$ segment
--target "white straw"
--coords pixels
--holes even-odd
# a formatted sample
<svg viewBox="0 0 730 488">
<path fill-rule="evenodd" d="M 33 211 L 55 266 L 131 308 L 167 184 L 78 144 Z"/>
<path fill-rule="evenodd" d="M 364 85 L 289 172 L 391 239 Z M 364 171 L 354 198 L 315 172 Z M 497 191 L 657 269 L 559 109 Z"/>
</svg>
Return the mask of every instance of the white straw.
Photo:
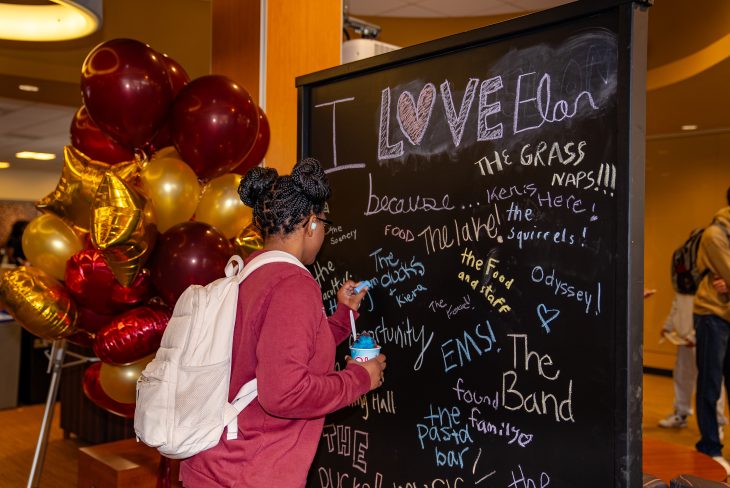
<svg viewBox="0 0 730 488">
<path fill-rule="evenodd" d="M 353 340 L 354 342 L 357 338 L 357 335 L 354 316 L 352 310 L 349 311 L 350 316 L 350 320 L 352 332 Z"/>
</svg>

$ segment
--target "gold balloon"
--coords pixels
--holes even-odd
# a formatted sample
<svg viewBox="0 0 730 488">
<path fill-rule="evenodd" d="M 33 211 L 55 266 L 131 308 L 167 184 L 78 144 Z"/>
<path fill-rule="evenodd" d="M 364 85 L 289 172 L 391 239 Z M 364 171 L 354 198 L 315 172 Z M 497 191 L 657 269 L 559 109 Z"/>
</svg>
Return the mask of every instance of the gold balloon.
<svg viewBox="0 0 730 488">
<path fill-rule="evenodd" d="M 244 228 L 239 235 L 235 238 L 234 243 L 237 253 L 244 258 L 248 257 L 253 252 L 263 248 L 263 239 L 260 233 L 256 228 L 252 222 Z"/>
<path fill-rule="evenodd" d="M 195 213 L 195 220 L 212 225 L 229 240 L 240 233 L 247 223 L 251 221 L 252 209 L 242 202 L 238 193 L 238 189 L 242 176 L 234 173 L 229 173 L 210 180 L 205 186 L 199 203 Z"/>
<path fill-rule="evenodd" d="M 22 246 L 24 253 L 31 264 L 59 280 L 64 280 L 64 276 L 67 260 L 83 248 L 82 242 L 76 232 L 60 218 L 52 214 L 43 214 L 30 221 L 23 233 L 22 240 Z"/>
<path fill-rule="evenodd" d="M 163 148 L 162 148 L 157 151 L 153 154 L 151 159 L 153 160 L 157 159 L 168 158 L 181 159 L 179 154 L 174 146 L 168 146 Z"/>
<path fill-rule="evenodd" d="M 93 245 L 100 250 L 105 261 L 109 266 L 119 283 L 126 287 L 131 285 L 151 252 L 157 234 L 152 204 L 148 199 L 113 173 L 107 171 L 102 180 L 92 204 L 92 222 L 91 237 Z"/>
<path fill-rule="evenodd" d="M 75 332 L 74 328 L 77 317 L 77 309 L 66 289 L 57 281 L 40 269 L 29 266 L 22 266 L 3 273 L 0 278 L 0 299 L 8 311 L 16 320 L 19 324 L 35 335 L 45 339 L 53 340 L 61 338 Z"/>
<path fill-rule="evenodd" d="M 136 399 L 136 385 L 137 381 L 145 367 L 155 357 L 154 353 L 139 360 L 124 366 L 117 366 L 106 363 L 101 364 L 99 375 L 99 380 L 101 388 L 111 399 L 124 404 L 135 403 Z"/>
<path fill-rule="evenodd" d="M 61 177 L 54 191 L 50 194 L 37 202 L 36 207 L 43 212 L 51 212 L 63 218 L 79 229 L 86 231 L 90 229 L 91 205 L 97 189 L 105 172 L 111 171 L 124 180 L 131 181 L 139 174 L 139 167 L 137 161 L 127 161 L 112 165 L 90 159 L 72 146 L 65 146 L 64 151 L 64 166 Z"/>
<path fill-rule="evenodd" d="M 191 218 L 198 204 L 200 197 L 200 186 L 195 172 L 178 157 L 170 156 L 154 158 L 146 164 L 140 174 L 142 187 L 153 203 L 159 232 L 163 233 L 171 227 L 179 223 L 187 221 Z M 156 155 L 165 150 L 158 151 Z"/>
</svg>

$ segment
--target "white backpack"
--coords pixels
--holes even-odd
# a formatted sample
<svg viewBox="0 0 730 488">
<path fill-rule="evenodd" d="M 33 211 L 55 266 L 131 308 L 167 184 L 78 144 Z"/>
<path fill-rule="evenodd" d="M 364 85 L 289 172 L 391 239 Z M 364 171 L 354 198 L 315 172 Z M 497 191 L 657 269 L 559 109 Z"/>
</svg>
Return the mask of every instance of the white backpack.
<svg viewBox="0 0 730 488">
<path fill-rule="evenodd" d="M 233 336 L 240 283 L 253 271 L 263 265 L 274 262 L 288 262 L 306 269 L 293 255 L 280 251 L 268 251 L 254 258 L 244 267 L 240 256 L 232 256 L 225 268 L 226 276 L 205 286 L 193 285 L 187 288 L 177 301 L 155 357 L 146 367 L 138 380 L 134 427 L 137 438 L 169 458 L 180 459 L 188 457 L 217 445 L 226 426 L 228 440 L 237 438 L 237 416 L 257 395 L 256 379 L 251 380 L 241 388 L 232 403 L 228 403 Z"/>
</svg>

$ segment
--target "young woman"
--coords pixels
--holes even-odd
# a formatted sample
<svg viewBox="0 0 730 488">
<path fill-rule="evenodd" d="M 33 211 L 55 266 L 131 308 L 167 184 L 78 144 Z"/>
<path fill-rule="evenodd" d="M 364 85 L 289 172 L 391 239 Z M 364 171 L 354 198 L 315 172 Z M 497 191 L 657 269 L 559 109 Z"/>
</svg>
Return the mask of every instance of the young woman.
<svg viewBox="0 0 730 488">
<path fill-rule="evenodd" d="M 230 389 L 233 396 L 249 379 L 257 378 L 258 396 L 238 417 L 238 439 L 227 441 L 225 434 L 217 446 L 181 462 L 180 475 L 185 487 L 290 488 L 303 487 L 322 432 L 325 415 L 349 404 L 365 393 L 380 386 L 386 364 L 384 354 L 362 364 L 348 358 L 346 369 L 334 371 L 336 345 L 346 339 L 350 332 L 349 311 L 358 309 L 367 289 L 354 293 L 355 282 L 346 281 L 338 292 L 338 308 L 331 317 L 326 317 L 320 287 L 310 273 L 298 266 L 288 263 L 272 263 L 257 269 L 241 284 L 233 344 L 234 350 Z M 315 159 L 306 159 L 295 166 L 290 176 L 279 176 L 274 169 L 256 167 L 249 171 L 240 184 L 239 193 L 243 202 L 253 208 L 254 221 L 264 238 L 264 248 L 248 258 L 273 250 L 285 251 L 307 265 L 312 264 L 324 240 L 326 220 L 322 211 L 331 191 L 323 170 Z"/>
</svg>

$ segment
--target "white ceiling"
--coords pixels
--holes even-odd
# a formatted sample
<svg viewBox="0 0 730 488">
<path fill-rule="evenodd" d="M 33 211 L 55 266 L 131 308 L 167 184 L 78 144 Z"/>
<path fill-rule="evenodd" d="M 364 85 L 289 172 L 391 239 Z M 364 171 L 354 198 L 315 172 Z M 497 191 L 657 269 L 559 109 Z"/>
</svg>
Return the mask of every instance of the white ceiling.
<svg viewBox="0 0 730 488">
<path fill-rule="evenodd" d="M 0 161 L 10 162 L 11 170 L 28 171 L 51 171 L 60 173 L 62 166 L 62 147 L 70 143 L 69 127 L 77 108 L 18 100 L 0 97 Z M 39 161 L 15 158 L 14 154 L 21 151 L 46 152 L 56 154 L 56 159 L 51 161 Z"/>
<path fill-rule="evenodd" d="M 541 10 L 568 3 L 572 0 L 343 0 L 350 15 L 421 18 L 426 17 L 463 17 L 501 15 Z"/>
</svg>

